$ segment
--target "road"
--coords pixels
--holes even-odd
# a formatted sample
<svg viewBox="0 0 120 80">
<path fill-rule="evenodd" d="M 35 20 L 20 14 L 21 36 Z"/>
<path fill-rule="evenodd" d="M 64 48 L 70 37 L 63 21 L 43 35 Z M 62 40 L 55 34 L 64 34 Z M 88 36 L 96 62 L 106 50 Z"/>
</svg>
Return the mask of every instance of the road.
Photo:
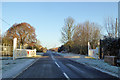
<svg viewBox="0 0 120 80">
<path fill-rule="evenodd" d="M 35 78 L 33 79 L 37 78 L 36 79 L 42 78 L 41 79 L 45 78 L 48 79 L 62 79 L 69 80 L 76 79 L 81 80 L 86 79 L 84 80 L 89 80 L 95 78 L 93 79 L 108 80 L 112 79 L 111 80 L 115 79 L 116 78 L 110 75 L 97 70 L 91 67 L 84 65 L 68 59 L 63 57 L 58 54 L 54 53 L 50 51 L 49 51 L 42 56 L 47 56 L 43 58 L 40 58 L 32 65 L 27 69 L 20 74 L 14 79 L 16 79 L 23 78 L 21 79 L 33 78 L 31 79 Z"/>
</svg>

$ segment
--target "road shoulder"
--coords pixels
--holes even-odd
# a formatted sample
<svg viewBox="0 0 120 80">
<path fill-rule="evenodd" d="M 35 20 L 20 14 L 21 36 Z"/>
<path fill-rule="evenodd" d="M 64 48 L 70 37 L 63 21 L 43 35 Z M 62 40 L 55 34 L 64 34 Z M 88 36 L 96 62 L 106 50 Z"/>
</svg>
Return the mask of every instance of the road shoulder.
<svg viewBox="0 0 120 80">
<path fill-rule="evenodd" d="M 29 66 L 37 60 L 35 59 L 18 59 L 14 60 L 2 60 L 2 70 L 3 74 L 2 72 L 2 78 L 14 78 L 15 77 L 22 72 Z"/>
<path fill-rule="evenodd" d="M 84 55 L 77 54 L 67 53 L 68 54 L 64 53 L 57 53 L 59 54 L 63 56 L 63 57 L 67 57 L 67 58 L 78 63 L 86 65 L 94 68 L 100 71 L 108 74 L 113 76 L 118 77 L 120 77 L 120 76 L 118 76 L 118 75 L 120 71 L 119 72 L 120 68 L 120 67 L 109 65 L 109 64 L 104 62 L 104 60 L 94 59 L 92 59 Z M 68 57 L 68 56 L 69 56 L 70 57 Z M 76 58 L 75 59 L 75 57 L 76 57 Z"/>
</svg>

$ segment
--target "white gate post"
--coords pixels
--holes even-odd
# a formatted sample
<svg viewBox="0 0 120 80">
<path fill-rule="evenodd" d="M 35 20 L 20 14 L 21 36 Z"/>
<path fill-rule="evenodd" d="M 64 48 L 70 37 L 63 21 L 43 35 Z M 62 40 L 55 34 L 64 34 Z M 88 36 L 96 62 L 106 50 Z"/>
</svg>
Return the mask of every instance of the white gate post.
<svg viewBox="0 0 120 80">
<path fill-rule="evenodd" d="M 16 50 L 17 46 L 17 38 L 14 38 L 13 41 L 13 61 L 15 59 L 15 55 L 14 51 Z"/>
<path fill-rule="evenodd" d="M 88 41 L 88 57 L 89 55 L 90 43 Z"/>
</svg>

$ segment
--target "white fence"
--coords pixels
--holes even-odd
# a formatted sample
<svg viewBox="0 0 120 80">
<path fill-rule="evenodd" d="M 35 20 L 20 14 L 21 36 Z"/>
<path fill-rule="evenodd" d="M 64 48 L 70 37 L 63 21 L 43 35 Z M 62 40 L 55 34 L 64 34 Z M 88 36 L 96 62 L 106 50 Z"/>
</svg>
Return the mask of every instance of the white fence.
<svg viewBox="0 0 120 80">
<path fill-rule="evenodd" d="M 0 55 L 4 56 L 8 56 L 12 55 L 12 46 L 9 45 L 4 43 L 5 44 L 0 45 Z"/>
<path fill-rule="evenodd" d="M 31 57 L 36 56 L 36 49 L 32 50 L 28 49 L 16 49 L 14 52 L 14 58 L 18 58 L 27 57 Z"/>
<path fill-rule="evenodd" d="M 96 49 L 92 49 L 91 50 L 90 45 L 88 41 L 88 56 L 98 59 L 99 55 L 99 47 L 96 47 Z"/>
<path fill-rule="evenodd" d="M 36 49 L 32 50 L 26 49 L 27 53 L 27 57 L 36 56 Z"/>
<path fill-rule="evenodd" d="M 89 53 L 88 56 L 98 59 L 99 55 L 99 48 L 98 47 L 95 49 L 89 49 Z"/>
<path fill-rule="evenodd" d="M 29 57 L 37 56 L 36 55 L 36 49 L 32 50 L 28 49 L 16 49 L 17 47 L 17 38 L 14 38 L 13 43 L 13 60 L 16 58 Z"/>
</svg>

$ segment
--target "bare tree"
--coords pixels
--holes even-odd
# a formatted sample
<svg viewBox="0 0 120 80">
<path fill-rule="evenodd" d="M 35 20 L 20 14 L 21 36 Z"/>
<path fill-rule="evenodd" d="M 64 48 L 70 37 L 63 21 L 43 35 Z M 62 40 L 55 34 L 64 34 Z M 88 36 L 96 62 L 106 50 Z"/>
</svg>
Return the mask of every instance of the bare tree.
<svg viewBox="0 0 120 80">
<path fill-rule="evenodd" d="M 72 40 L 72 38 L 74 30 L 74 19 L 70 17 L 69 16 L 66 20 L 65 18 L 65 23 L 63 27 L 62 28 L 62 32 L 61 30 L 62 37 L 61 42 L 65 44 L 65 42 L 67 46 L 68 44 L 69 48 L 68 47 L 69 51 L 71 46 Z"/>
<path fill-rule="evenodd" d="M 93 23 L 85 22 L 85 23 L 77 25 L 75 28 L 74 34 L 72 38 L 73 38 L 74 44 L 74 48 L 78 49 L 77 52 L 82 53 L 88 53 L 86 52 L 87 50 L 87 45 L 88 41 L 93 45 L 90 47 L 95 48 L 97 45 L 98 41 L 100 38 L 100 29 L 99 29 L 97 24 Z"/>
<path fill-rule="evenodd" d="M 116 30 L 117 26 L 115 25 L 118 24 L 114 22 L 116 21 L 111 17 L 109 17 L 105 19 L 105 27 L 109 37 L 115 37 L 116 33 L 117 34 Z"/>
</svg>

